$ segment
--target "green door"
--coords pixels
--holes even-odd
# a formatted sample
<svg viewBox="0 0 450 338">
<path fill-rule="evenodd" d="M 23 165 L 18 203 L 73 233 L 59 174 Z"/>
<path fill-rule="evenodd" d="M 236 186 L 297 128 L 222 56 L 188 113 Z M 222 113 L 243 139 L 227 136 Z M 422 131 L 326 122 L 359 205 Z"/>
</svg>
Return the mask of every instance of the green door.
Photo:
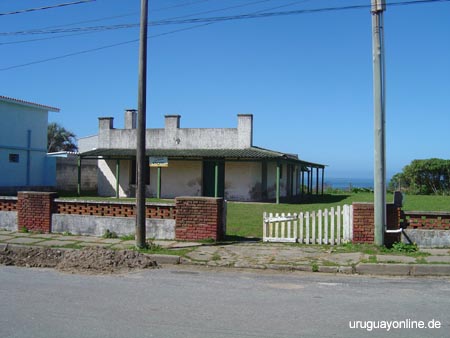
<svg viewBox="0 0 450 338">
<path fill-rule="evenodd" d="M 217 197 L 224 197 L 224 181 L 225 177 L 224 172 L 224 162 L 214 161 L 203 161 L 203 196 L 210 197 L 215 197 L 215 177 L 216 163 L 217 165 L 218 172 L 217 181 Z"/>
</svg>

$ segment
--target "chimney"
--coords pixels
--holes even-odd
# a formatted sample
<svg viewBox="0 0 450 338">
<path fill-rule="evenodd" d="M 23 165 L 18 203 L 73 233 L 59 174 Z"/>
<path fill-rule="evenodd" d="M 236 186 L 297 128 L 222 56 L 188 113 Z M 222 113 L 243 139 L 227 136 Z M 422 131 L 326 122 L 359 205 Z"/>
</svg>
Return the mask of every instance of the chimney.
<svg viewBox="0 0 450 338">
<path fill-rule="evenodd" d="M 112 117 L 100 117 L 98 118 L 99 122 L 99 131 L 104 130 L 114 129 L 113 128 L 113 122 L 114 118 Z"/>
<path fill-rule="evenodd" d="M 181 116 L 179 115 L 166 115 L 165 118 L 165 129 L 168 130 L 172 130 L 179 129 L 180 127 L 180 120 Z"/>
<path fill-rule="evenodd" d="M 124 124 L 124 128 L 127 129 L 136 129 L 137 114 L 137 110 L 135 109 L 126 109 L 125 111 Z"/>
<path fill-rule="evenodd" d="M 238 144 L 239 148 L 248 148 L 252 147 L 253 143 L 253 115 L 251 114 L 238 114 L 238 128 L 237 126 L 238 134 Z"/>
</svg>

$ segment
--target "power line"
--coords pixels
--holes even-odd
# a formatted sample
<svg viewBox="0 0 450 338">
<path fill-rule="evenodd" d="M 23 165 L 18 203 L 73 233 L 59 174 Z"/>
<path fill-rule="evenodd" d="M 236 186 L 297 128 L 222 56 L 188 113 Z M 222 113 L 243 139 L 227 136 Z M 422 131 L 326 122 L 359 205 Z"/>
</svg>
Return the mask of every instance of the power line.
<svg viewBox="0 0 450 338">
<path fill-rule="evenodd" d="M 104 17 L 96 19 L 80 21 L 61 25 L 51 26 L 35 29 L 24 31 L 19 32 L 21 33 L 29 33 L 33 32 L 47 29 L 64 27 L 93 22 L 96 22 L 108 20 L 132 16 L 140 13 L 138 12 L 131 12 L 129 13 L 113 16 Z M 184 7 L 190 5 L 192 5 L 203 2 L 209 1 L 211 0 L 202 0 L 180 4 L 173 6 L 158 8 L 151 10 L 154 11 L 161 11 L 174 8 L 175 7 Z M 191 14 L 196 15 L 201 13 Z M 264 0 L 267 1 L 273 1 L 271 0 Z M 19 33 L 18 31 L 13 33 Z M 35 41 L 34 39 L 30 41 Z M 94 1 L 96 0 L 91 0 Z M 40 39 L 35 39 L 38 40 Z"/>
<path fill-rule="evenodd" d="M 132 43 L 139 41 L 139 39 L 135 39 L 131 40 L 125 41 L 122 42 L 90 49 L 41 60 L 31 62 L 23 64 L 2 68 L 0 68 L 0 71 L 5 71 L 13 69 L 46 62 L 65 58 L 97 51 Z M 226 20 L 218 20 L 216 21 L 208 21 L 192 27 L 182 28 L 168 32 L 151 36 L 148 38 L 154 38 L 192 29 L 212 24 L 216 22 L 224 21 Z M 254 18 L 267 17 L 259 15 L 280 13 L 301 14 L 311 13 L 311 10 L 298 10 L 296 11 L 265 13 L 243 14 L 247 18 Z M 438 2 L 450 2 L 450 0 L 414 0 L 412 1 L 392 3 L 389 6 L 398 5 L 396 6 L 427 3 Z M 359 8 L 369 8 L 372 6 L 362 5 L 352 6 L 334 7 L 334 10 L 346 10 Z M 323 8 L 321 9 L 313 9 L 313 13 L 331 11 L 333 8 Z M 239 19 L 241 19 L 243 15 L 233 16 Z M 221 18 L 231 18 L 231 16 L 226 17 L 218 17 Z M 278 7 L 284 7 L 283 5 Z"/>
<path fill-rule="evenodd" d="M 97 0 L 81 0 L 79 1 L 66 3 L 62 3 L 54 5 L 41 7 L 35 8 L 31 8 L 14 11 L 10 12 L 0 13 L 0 16 L 13 15 L 18 14 L 22 14 L 24 13 L 38 11 L 51 9 L 75 5 L 83 4 L 96 1 Z"/>
<path fill-rule="evenodd" d="M 114 18 L 119 18 L 136 14 L 134 13 L 127 14 L 91 20 L 84 21 L 62 25 L 46 27 L 38 29 L 12 32 L 0 32 L 0 36 L 27 35 L 55 34 L 72 32 L 83 31 L 97 31 L 130 28 L 134 28 L 139 26 L 139 23 L 131 24 L 125 24 L 104 26 L 78 27 L 66 29 L 55 29 L 51 30 L 51 28 L 57 28 L 75 25 L 81 23 L 96 22 Z M 274 1 L 272 0 L 260 0 L 243 4 L 212 10 L 194 13 L 176 17 L 169 18 L 163 20 L 172 20 L 199 15 L 243 7 L 265 2 Z M 202 1 L 185 3 L 174 6 L 161 8 L 158 10 L 169 9 L 175 7 L 185 6 L 198 3 L 199 2 L 204 2 L 205 0 Z M 34 40 L 27 40 L 24 42 L 40 40 L 38 39 Z M 265 10 L 271 10 L 270 8 Z M 8 42 L 3 44 L 9 44 Z"/>
<path fill-rule="evenodd" d="M 97 48 L 90 49 L 72 53 L 50 58 L 34 61 L 23 64 L 2 68 L 1 67 L 0 71 L 12 70 L 10 69 L 20 68 L 36 64 L 43 63 L 56 60 L 74 56 L 93 52 L 133 43 L 139 41 L 139 39 L 134 39 L 126 41 L 109 45 L 102 46 Z M 213 24 L 214 23 L 204 23 L 193 26 L 184 28 L 177 29 L 167 32 L 153 35 L 148 38 L 155 38 L 164 36 L 180 32 L 194 29 Z M 256 13 L 263 11 L 276 9 L 310 1 L 311 0 L 302 0 L 298 1 L 292 2 L 291 3 L 265 9 L 255 12 Z M 73 35 L 86 34 L 86 32 L 84 33 L 73 34 Z"/>
<path fill-rule="evenodd" d="M 335 11 L 343 11 L 348 10 L 370 8 L 372 5 L 350 5 L 348 6 L 330 7 L 310 9 L 306 9 L 280 12 L 272 12 L 253 14 L 245 14 L 229 16 L 202 18 L 197 18 L 182 20 L 165 20 L 150 22 L 150 26 L 171 25 L 175 24 L 198 23 L 215 22 L 248 19 L 282 16 L 328 12 Z M 413 1 L 397 2 L 390 3 L 386 6 L 403 6 L 421 4 L 443 2 L 449 2 L 450 0 L 411 0 Z"/>
<path fill-rule="evenodd" d="M 178 4 L 166 7 L 152 9 L 151 11 L 153 12 L 156 11 L 160 11 L 175 8 L 186 7 L 188 6 L 211 1 L 212 0 L 199 0 L 197 1 L 192 1 L 185 3 Z"/>
<path fill-rule="evenodd" d="M 236 15 L 216 17 L 197 18 L 185 19 L 167 19 L 149 22 L 149 26 L 160 26 L 180 24 L 206 23 L 213 22 L 229 21 L 249 19 L 296 15 L 303 14 L 310 14 L 337 11 L 355 10 L 358 9 L 370 8 L 372 6 L 365 4 L 363 5 L 358 5 L 340 6 L 298 10 L 277 12 L 251 13 Z M 126 24 L 109 25 L 101 26 L 79 27 L 65 29 L 43 30 L 24 31 L 0 33 L 0 35 L 6 36 L 13 35 L 44 34 L 50 34 L 69 33 L 91 31 L 96 31 L 111 30 L 133 28 L 140 25 L 137 23 L 130 23 Z M 387 6 L 403 6 L 430 3 L 449 2 L 450 0 L 410 0 L 412 1 L 394 2 L 387 4 Z"/>
</svg>

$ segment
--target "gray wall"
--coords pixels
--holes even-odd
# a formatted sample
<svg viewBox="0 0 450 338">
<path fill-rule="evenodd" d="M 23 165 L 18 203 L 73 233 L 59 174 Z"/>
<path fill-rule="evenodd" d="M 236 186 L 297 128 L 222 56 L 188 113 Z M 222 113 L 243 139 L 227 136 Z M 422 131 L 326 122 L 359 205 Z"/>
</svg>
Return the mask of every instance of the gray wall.
<svg viewBox="0 0 450 338">
<path fill-rule="evenodd" d="M 84 235 L 101 236 L 108 230 L 117 233 L 117 235 L 121 236 L 135 233 L 135 221 L 134 217 L 112 217 L 100 216 L 78 215 L 52 214 L 52 233 L 61 233 L 68 232 L 77 235 Z M 167 219 L 146 219 L 146 232 L 147 238 L 175 240 L 175 220 Z"/>
<path fill-rule="evenodd" d="M 241 114 L 238 118 L 237 128 L 180 128 L 180 122 L 181 116 L 177 115 L 169 115 L 165 117 L 165 129 L 146 129 L 146 148 L 167 149 L 244 149 L 252 146 L 253 128 L 253 116 Z M 125 117 L 125 129 L 114 129 L 113 121 L 113 117 L 103 117 L 99 118 L 99 135 L 78 139 L 79 151 L 82 152 L 96 148 L 109 148 L 132 149 L 136 148 L 137 131 L 134 127 L 135 123 L 129 119 L 135 118 L 131 112 L 126 110 Z"/>
<path fill-rule="evenodd" d="M 96 135 L 92 136 L 91 136 L 80 138 L 77 140 L 78 150 L 80 153 L 85 152 L 94 149 L 98 147 L 98 136 Z"/>
<path fill-rule="evenodd" d="M 11 231 L 18 231 L 18 220 L 17 211 L 0 211 L 0 229 L 5 229 Z"/>
<path fill-rule="evenodd" d="M 409 229 L 405 229 L 404 231 L 406 235 L 402 234 L 402 241 L 409 244 L 408 237 L 411 242 L 416 243 L 420 247 L 426 248 L 427 247 L 450 247 L 450 230 L 431 230 Z"/>
<path fill-rule="evenodd" d="M 66 158 L 62 157 L 56 157 L 56 189 L 62 191 L 77 191 L 78 177 L 78 173 L 77 156 L 70 156 Z M 97 160 L 88 160 L 84 159 L 81 163 L 81 189 L 84 191 L 96 191 L 97 189 L 98 171 Z"/>
</svg>

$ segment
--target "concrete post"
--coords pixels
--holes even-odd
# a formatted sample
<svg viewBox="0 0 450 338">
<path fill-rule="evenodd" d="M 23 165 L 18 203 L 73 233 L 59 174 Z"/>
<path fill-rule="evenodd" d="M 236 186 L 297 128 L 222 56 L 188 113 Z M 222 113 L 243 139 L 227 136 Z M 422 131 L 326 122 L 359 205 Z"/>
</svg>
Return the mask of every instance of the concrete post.
<svg viewBox="0 0 450 338">
<path fill-rule="evenodd" d="M 238 147 L 242 149 L 248 148 L 252 147 L 253 143 L 253 115 L 251 114 L 238 114 Z"/>
<path fill-rule="evenodd" d="M 137 125 L 137 110 L 133 109 L 129 109 L 125 110 L 125 118 L 124 129 L 136 129 Z"/>
</svg>

